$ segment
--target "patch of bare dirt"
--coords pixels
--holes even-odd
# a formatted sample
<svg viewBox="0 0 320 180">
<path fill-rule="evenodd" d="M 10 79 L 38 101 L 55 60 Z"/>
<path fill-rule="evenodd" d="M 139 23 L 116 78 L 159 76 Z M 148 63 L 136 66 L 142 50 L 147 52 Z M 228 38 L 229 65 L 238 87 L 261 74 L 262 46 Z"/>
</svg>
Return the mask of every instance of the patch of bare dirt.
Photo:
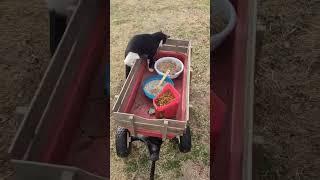
<svg viewBox="0 0 320 180">
<path fill-rule="evenodd" d="M 0 177 L 5 179 L 11 176 L 13 171 L 9 161 L 9 157 L 7 153 L 9 146 L 18 126 L 14 113 L 16 106 L 21 106 L 28 105 L 41 79 L 48 62 L 49 58 L 48 13 L 44 0 L 31 0 L 27 1 L 13 0 L 2 0 L 0 3 L 0 83 Z"/>
<path fill-rule="evenodd" d="M 259 1 L 258 6 L 258 19 L 260 23 L 266 27 L 261 53 L 256 61 L 255 84 L 255 113 L 254 134 L 264 137 L 264 142 L 259 151 L 260 156 L 263 161 L 257 163 L 258 175 L 256 179 L 262 179 L 271 180 L 275 179 L 284 180 L 288 179 L 292 180 L 305 179 L 312 180 L 320 178 L 320 125 L 319 116 L 320 98 L 319 94 L 320 90 L 320 68 L 319 64 L 320 54 L 320 16 L 319 11 L 320 5 L 320 1 L 314 0 L 270 0 L 268 1 Z"/>
<path fill-rule="evenodd" d="M 182 180 L 207 180 L 209 176 L 209 168 L 208 166 L 204 166 L 201 162 L 197 163 L 193 162 L 189 160 L 182 165 L 181 169 L 183 176 L 181 179 Z"/>
</svg>

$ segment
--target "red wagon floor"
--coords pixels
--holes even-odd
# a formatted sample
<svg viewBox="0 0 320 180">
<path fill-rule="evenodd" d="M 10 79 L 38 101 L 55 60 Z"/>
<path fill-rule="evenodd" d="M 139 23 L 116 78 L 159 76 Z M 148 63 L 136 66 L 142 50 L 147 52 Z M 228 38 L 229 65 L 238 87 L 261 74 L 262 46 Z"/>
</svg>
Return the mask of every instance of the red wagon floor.
<svg viewBox="0 0 320 180">
<path fill-rule="evenodd" d="M 70 146 L 70 150 L 66 158 L 65 164 L 75 166 L 82 169 L 100 176 L 107 177 L 106 163 L 110 161 L 108 157 L 109 151 L 107 145 L 106 139 L 107 125 L 106 121 L 107 119 L 106 113 L 109 108 L 106 102 L 107 102 L 104 95 L 104 89 L 103 82 L 105 75 L 105 65 L 101 65 L 100 71 L 95 76 L 91 84 L 91 88 L 89 94 L 83 107 L 82 113 L 80 117 L 80 127 L 78 128 Z"/>
<path fill-rule="evenodd" d="M 146 118 L 151 119 L 155 118 L 155 116 L 151 116 L 148 114 L 148 110 L 153 106 L 152 101 L 146 97 L 143 91 L 142 86 L 143 82 L 148 78 L 153 75 L 157 75 L 158 74 L 154 71 L 153 73 L 149 72 L 147 68 L 146 67 L 146 63 L 143 63 L 141 68 L 138 69 L 137 72 L 138 73 L 136 77 L 133 90 L 130 95 L 130 97 L 128 103 L 124 105 L 125 107 L 124 112 L 137 115 Z M 175 57 L 182 61 L 184 64 L 184 70 L 182 74 L 177 78 L 173 80 L 175 89 L 179 90 L 178 91 L 182 96 L 182 100 L 179 106 L 177 113 L 176 119 L 179 120 L 184 120 L 183 115 L 184 108 L 185 96 L 186 82 L 182 82 L 186 78 L 187 72 L 187 67 L 186 63 L 187 61 L 187 57 L 185 54 L 173 52 L 171 51 L 159 51 L 161 52 L 157 55 L 157 59 L 161 58 L 166 56 Z"/>
</svg>

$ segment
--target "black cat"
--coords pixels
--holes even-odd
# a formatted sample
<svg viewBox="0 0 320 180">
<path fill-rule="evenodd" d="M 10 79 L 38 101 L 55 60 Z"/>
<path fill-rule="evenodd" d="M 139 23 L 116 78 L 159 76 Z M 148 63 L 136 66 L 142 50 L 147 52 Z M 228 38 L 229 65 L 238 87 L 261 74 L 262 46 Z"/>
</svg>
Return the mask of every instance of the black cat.
<svg viewBox="0 0 320 180">
<path fill-rule="evenodd" d="M 154 57 L 159 47 L 163 45 L 170 36 L 169 36 L 165 34 L 161 31 L 151 34 L 139 34 L 134 36 L 129 42 L 125 51 L 125 62 L 124 60 L 126 67 L 126 77 L 129 75 L 131 68 L 137 59 L 143 59 L 148 60 L 148 65 L 150 73 L 151 72 L 153 72 L 155 62 Z"/>
</svg>

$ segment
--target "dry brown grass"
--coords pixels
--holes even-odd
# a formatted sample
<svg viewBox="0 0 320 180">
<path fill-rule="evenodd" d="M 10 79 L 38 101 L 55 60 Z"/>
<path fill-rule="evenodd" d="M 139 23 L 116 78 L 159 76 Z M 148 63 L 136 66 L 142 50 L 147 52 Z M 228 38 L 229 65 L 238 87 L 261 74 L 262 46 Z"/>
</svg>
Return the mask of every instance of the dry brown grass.
<svg viewBox="0 0 320 180">
<path fill-rule="evenodd" d="M 167 0 L 159 1 L 146 1 L 130 0 L 126 1 L 112 0 L 111 5 L 111 108 L 115 100 L 114 96 L 120 91 L 124 81 L 124 63 L 123 65 L 124 51 L 128 41 L 134 34 L 141 33 L 150 33 L 162 30 L 173 38 L 191 40 L 193 47 L 194 47 L 192 65 L 194 72 L 191 90 L 191 103 L 195 106 L 191 111 L 191 116 L 190 121 L 193 134 L 193 147 L 191 152 L 186 154 L 180 153 L 177 147 L 170 142 L 165 142 L 162 146 L 160 158 L 156 166 L 156 174 L 157 179 L 175 179 L 182 176 L 181 167 L 188 158 L 192 164 L 200 164 L 204 169 L 208 169 L 209 159 L 209 59 L 209 0 L 191 1 L 183 0 L 171 1 Z M 115 152 L 114 141 L 116 127 L 112 118 L 111 121 L 111 131 L 110 135 L 111 139 L 111 173 L 112 179 L 148 179 L 149 173 L 150 163 L 147 150 L 144 144 L 138 142 L 134 143 L 131 155 L 127 158 L 123 159 L 117 157 Z"/>
</svg>

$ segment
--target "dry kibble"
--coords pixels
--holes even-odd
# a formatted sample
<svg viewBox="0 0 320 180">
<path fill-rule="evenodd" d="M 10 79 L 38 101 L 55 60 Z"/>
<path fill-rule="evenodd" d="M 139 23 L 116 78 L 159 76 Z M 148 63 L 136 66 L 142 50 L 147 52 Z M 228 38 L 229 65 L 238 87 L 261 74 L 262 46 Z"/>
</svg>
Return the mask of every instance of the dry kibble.
<svg viewBox="0 0 320 180">
<path fill-rule="evenodd" d="M 174 96 L 170 91 L 167 91 L 161 95 L 156 101 L 156 104 L 159 106 L 163 106 L 167 104 L 168 104 L 173 101 L 175 97 Z"/>
<path fill-rule="evenodd" d="M 157 67 L 160 71 L 164 73 L 168 71 L 166 70 L 170 70 L 169 76 L 170 75 L 174 75 L 181 70 L 181 67 L 174 62 L 168 61 L 164 61 L 166 62 L 162 62 L 157 65 Z"/>
</svg>

